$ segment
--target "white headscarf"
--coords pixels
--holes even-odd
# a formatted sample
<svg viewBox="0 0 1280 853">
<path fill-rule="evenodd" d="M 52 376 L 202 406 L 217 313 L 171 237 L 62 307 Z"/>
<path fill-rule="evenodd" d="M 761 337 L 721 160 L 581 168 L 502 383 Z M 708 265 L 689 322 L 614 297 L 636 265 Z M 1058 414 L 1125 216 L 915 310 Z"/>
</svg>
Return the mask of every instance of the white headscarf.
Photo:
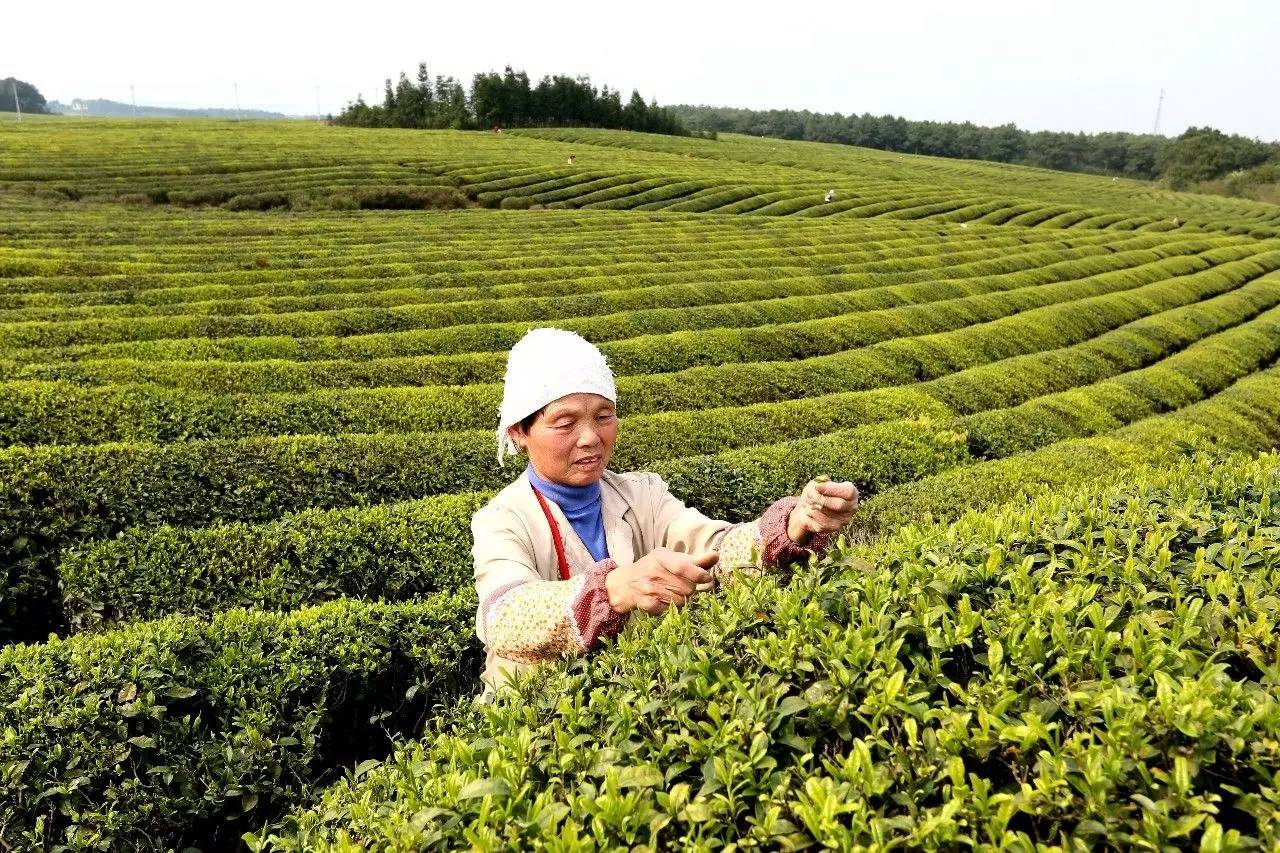
<svg viewBox="0 0 1280 853">
<path fill-rule="evenodd" d="M 507 434 L 507 429 L 561 397 L 576 393 L 594 393 L 606 398 L 616 405 L 617 392 L 613 375 L 601 351 L 576 333 L 553 328 L 538 328 L 530 331 L 512 347 L 508 357 L 497 431 L 498 461 L 501 466 L 506 455 L 515 455 L 519 450 Z"/>
</svg>

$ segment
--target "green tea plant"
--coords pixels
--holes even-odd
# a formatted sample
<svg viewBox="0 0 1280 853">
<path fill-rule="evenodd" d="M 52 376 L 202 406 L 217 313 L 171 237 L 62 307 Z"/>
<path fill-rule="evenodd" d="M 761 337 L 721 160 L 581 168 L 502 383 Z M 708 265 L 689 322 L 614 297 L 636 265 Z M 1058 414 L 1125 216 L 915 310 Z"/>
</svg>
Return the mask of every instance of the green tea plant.
<svg viewBox="0 0 1280 853">
<path fill-rule="evenodd" d="M 1279 574 L 1280 457 L 1201 459 L 1137 474 L 1125 486 L 1082 490 L 963 519 L 953 526 L 908 527 L 867 550 L 842 552 L 783 586 L 767 576 L 693 608 L 637 623 L 604 653 L 556 670 L 485 708 L 460 711 L 447 727 L 400 749 L 384 765 L 339 783 L 311 810 L 296 812 L 277 829 L 247 836 L 251 849 L 433 849 L 465 844 L 487 849 L 536 846 L 657 848 L 741 844 L 781 847 L 1098 845 L 1268 848 L 1280 838 L 1280 704 L 1275 607 Z"/>
</svg>

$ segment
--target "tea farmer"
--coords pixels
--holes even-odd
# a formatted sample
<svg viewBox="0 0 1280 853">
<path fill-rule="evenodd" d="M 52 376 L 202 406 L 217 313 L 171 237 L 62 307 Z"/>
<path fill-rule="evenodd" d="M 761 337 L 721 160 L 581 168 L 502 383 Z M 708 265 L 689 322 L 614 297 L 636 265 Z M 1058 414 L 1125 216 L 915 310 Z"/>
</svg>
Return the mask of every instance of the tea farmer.
<svg viewBox="0 0 1280 853">
<path fill-rule="evenodd" d="M 608 468 L 619 430 L 615 381 L 601 351 L 575 333 L 543 327 L 528 332 L 509 352 L 497 434 L 499 463 L 523 450 L 528 460 L 524 472 L 472 517 L 473 551 L 478 598 L 477 629 L 488 653 L 483 677 L 487 692 L 516 673 L 561 656 L 587 653 L 603 638 L 618 634 L 633 611 L 658 614 L 737 572 L 779 568 L 825 550 L 834 534 L 852 519 L 859 498 L 854 485 L 846 482 L 809 482 L 800 497 L 781 498 L 753 522 L 737 524 L 711 519 L 675 498 L 659 475 L 644 472 L 616 473 Z"/>
</svg>

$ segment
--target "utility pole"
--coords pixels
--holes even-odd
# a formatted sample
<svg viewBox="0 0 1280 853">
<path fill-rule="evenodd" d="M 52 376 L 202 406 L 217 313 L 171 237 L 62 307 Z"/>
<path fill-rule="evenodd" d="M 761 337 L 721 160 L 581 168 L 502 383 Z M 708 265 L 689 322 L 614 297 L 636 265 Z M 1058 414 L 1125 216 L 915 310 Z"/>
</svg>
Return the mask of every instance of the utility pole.
<svg viewBox="0 0 1280 853">
<path fill-rule="evenodd" d="M 137 109 L 135 91 L 135 86 L 131 83 L 129 87 L 131 94 L 131 99 L 133 118 L 136 120 L 138 116 L 137 113 Z"/>
<path fill-rule="evenodd" d="M 319 92 L 320 88 L 318 84 L 315 87 L 316 111 L 317 121 L 322 123 L 323 119 L 321 109 Z"/>
<path fill-rule="evenodd" d="M 239 101 L 238 98 L 238 82 L 233 82 L 234 100 L 235 106 L 236 120 L 238 123 L 241 119 Z"/>
<path fill-rule="evenodd" d="M 1153 135 L 1158 135 L 1159 131 L 1163 101 L 1165 94 L 1165 90 L 1161 88 L 1159 95 L 1153 128 Z"/>
<path fill-rule="evenodd" d="M 18 123 L 21 122 L 22 118 L 21 110 L 16 87 L 16 81 L 11 83 Z"/>
</svg>

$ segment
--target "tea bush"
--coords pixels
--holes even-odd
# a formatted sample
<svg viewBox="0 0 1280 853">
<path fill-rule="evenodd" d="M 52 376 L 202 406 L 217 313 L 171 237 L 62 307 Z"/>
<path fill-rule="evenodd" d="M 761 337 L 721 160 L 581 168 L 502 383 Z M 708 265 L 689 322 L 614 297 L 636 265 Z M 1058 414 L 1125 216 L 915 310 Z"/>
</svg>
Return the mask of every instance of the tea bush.
<svg viewBox="0 0 1280 853">
<path fill-rule="evenodd" d="M 296 607 L 341 595 L 391 601 L 470 583 L 471 516 L 490 494 L 438 497 L 389 507 L 305 513 L 267 525 L 227 525 L 201 529 L 145 528 L 65 556 L 59 567 L 63 608 L 72 628 L 82 630 L 117 621 L 151 618 L 172 613 L 213 612 L 235 606 Z M 808 479 L 820 473 L 850 480 L 871 500 L 858 525 L 864 534 L 875 524 L 901 523 L 903 512 L 944 516 L 962 507 L 989 504 L 1010 498 L 1007 475 L 976 460 L 966 449 L 974 441 L 962 431 L 978 418 L 901 420 L 827 433 L 819 437 L 703 456 L 668 459 L 645 466 L 662 475 L 674 494 L 711 516 L 743 521 L 755 517 L 780 496 L 797 493 Z M 1280 442 L 1280 425 L 1270 431 L 1239 429 L 1237 409 L 1243 405 L 1263 424 L 1280 423 L 1280 405 L 1260 402 L 1280 388 L 1280 376 L 1262 372 L 1202 403 L 1157 418 L 1143 405 L 1110 412 L 1098 423 L 1087 406 L 1059 415 L 1057 430 L 1070 435 L 1108 434 L 1099 442 L 1106 450 L 1067 441 L 1008 460 L 1005 466 L 1020 489 L 1036 484 L 1032 472 L 1048 469 L 1060 484 L 1098 477 L 1176 452 L 1177 441 L 1217 441 L 1224 447 L 1264 449 Z M 1020 406 L 1005 411 L 1028 432 L 1041 420 L 1036 407 Z M 1151 437 L 1170 424 L 1182 428 L 1181 439 L 1150 441 L 1137 453 L 1131 446 L 1139 436 Z M 953 505 L 938 506 L 939 481 L 964 488 Z M 1110 382 L 1070 393 L 1087 402 L 1094 396 L 1107 403 Z M 1236 375 L 1228 368 L 1216 380 L 1220 389 Z M 1108 432 L 1134 420 L 1137 426 Z"/>
<path fill-rule="evenodd" d="M 0 222 L 0 646 L 0 850 L 225 849 L 250 848 L 1047 848 L 1273 849 L 1277 840 L 1276 459 L 1217 456 L 1280 446 L 1280 208 L 1040 170 L 736 136 L 682 139 L 574 128 L 488 133 L 378 131 L 307 124 L 80 121 L 1 123 Z M 682 500 L 730 520 L 748 519 L 816 473 L 853 479 L 865 499 L 845 539 L 824 563 L 735 585 L 657 620 L 640 617 L 595 655 L 551 667 L 487 708 L 470 704 L 478 666 L 468 520 L 518 469 L 494 466 L 493 429 L 507 349 L 534 324 L 572 328 L 600 344 L 617 372 L 623 425 L 613 467 L 657 470 Z"/>
<path fill-rule="evenodd" d="M 1200 460 L 1136 475 L 1125 486 L 1082 490 L 964 519 L 951 527 L 910 527 L 870 549 L 842 552 L 783 587 L 769 577 L 656 620 L 642 620 L 602 653 L 558 670 L 485 708 L 461 712 L 450 728 L 399 749 L 383 766 L 336 785 L 314 810 L 296 812 L 277 830 L 248 837 L 252 849 L 433 849 L 458 845 L 529 847 L 570 838 L 585 844 L 647 848 L 752 843 L 769 846 L 1030 846 L 1035 843 L 1268 847 L 1280 839 L 1280 809 L 1274 798 L 1280 763 L 1274 600 L 1280 592 L 1280 456 Z"/>
<path fill-rule="evenodd" d="M 391 737 L 412 732 L 432 703 L 450 700 L 472 687 L 478 662 L 473 636 L 474 597 L 450 593 L 424 602 L 394 606 L 344 601 L 283 615 L 262 611 L 230 611 L 207 621 L 181 615 L 111 633 L 0 649 L 0 836 L 11 848 L 79 850 L 157 848 L 195 844 L 224 847 L 261 815 L 295 799 L 332 770 L 384 752 Z"/>
</svg>

